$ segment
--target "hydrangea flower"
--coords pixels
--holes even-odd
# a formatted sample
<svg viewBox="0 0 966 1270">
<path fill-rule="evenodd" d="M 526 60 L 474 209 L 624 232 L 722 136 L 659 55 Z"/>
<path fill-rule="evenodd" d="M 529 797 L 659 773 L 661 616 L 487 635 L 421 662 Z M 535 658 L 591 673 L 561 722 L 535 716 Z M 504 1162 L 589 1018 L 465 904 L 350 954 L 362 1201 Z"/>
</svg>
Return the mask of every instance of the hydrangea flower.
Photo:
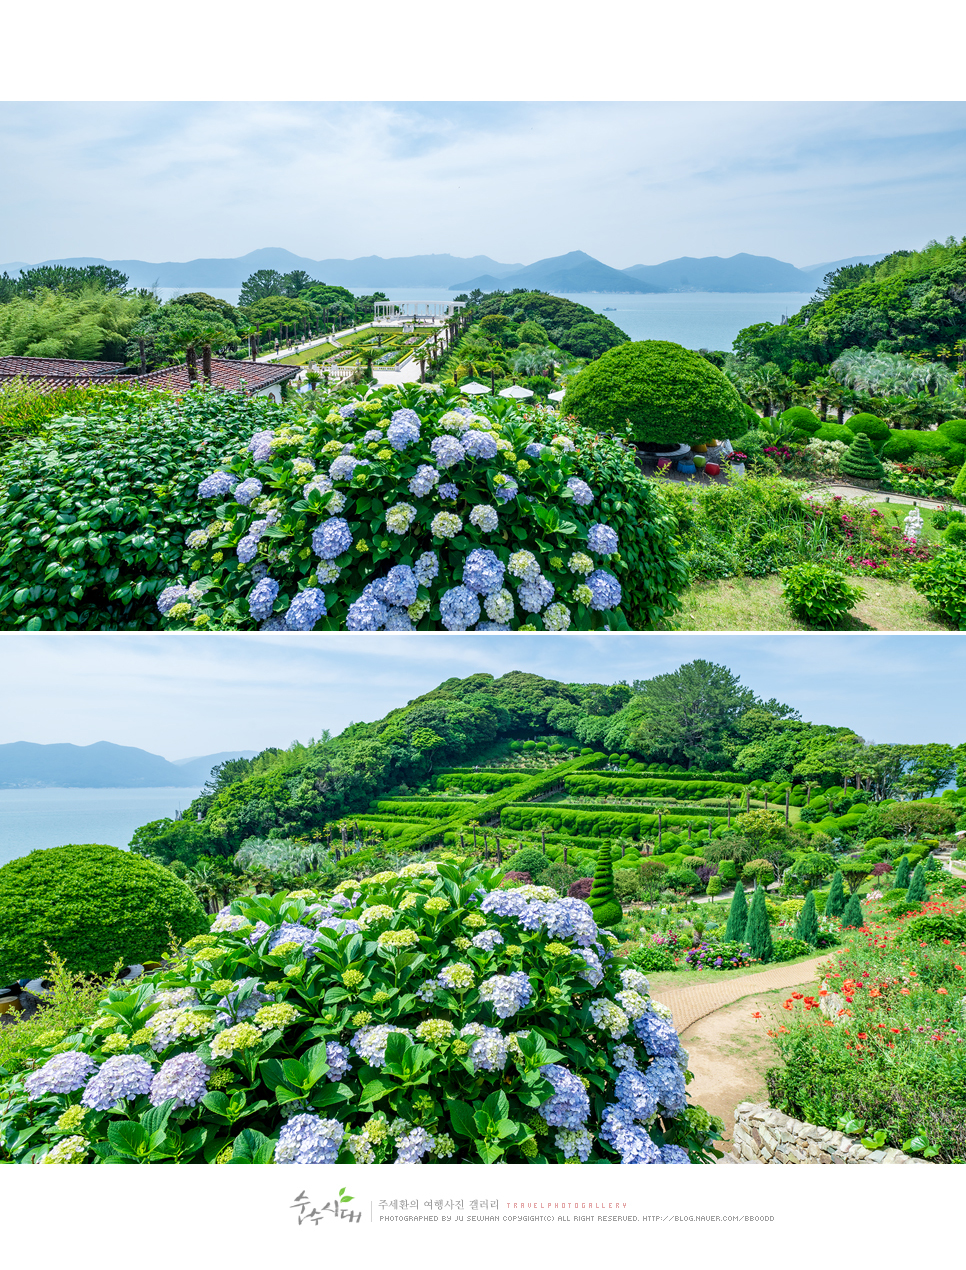
<svg viewBox="0 0 966 1270">
<path fill-rule="evenodd" d="M 621 1156 L 621 1164 L 652 1164 L 661 1162 L 660 1151 L 644 1128 L 636 1124 L 632 1113 L 621 1105 L 606 1107 L 601 1123 L 600 1138 L 614 1148 Z"/>
<path fill-rule="evenodd" d="M 644 1121 L 648 1120 L 656 1113 L 658 1101 L 658 1091 L 635 1066 L 625 1065 L 618 1076 L 615 1085 L 616 1096 L 619 1104 L 630 1112 L 634 1118 Z"/>
<path fill-rule="evenodd" d="M 463 584 L 445 591 L 440 600 L 440 617 L 443 624 L 449 631 L 464 631 L 477 622 L 480 616 L 480 605 L 477 596 Z"/>
<path fill-rule="evenodd" d="M 610 526 L 603 524 L 593 524 L 588 531 L 588 545 L 591 551 L 599 555 L 610 555 L 618 550 L 618 536 Z"/>
<path fill-rule="evenodd" d="M 88 1081 L 81 1099 L 82 1105 L 100 1111 L 117 1108 L 121 1101 L 149 1093 L 155 1073 L 149 1062 L 139 1055 L 123 1054 L 106 1059 L 93 1077 Z"/>
<path fill-rule="evenodd" d="M 474 630 L 478 632 L 489 633 L 507 633 L 512 629 L 509 625 L 492 622 L 480 622 L 475 626 Z"/>
<path fill-rule="evenodd" d="M 66 1051 L 52 1057 L 39 1069 L 30 1073 L 26 1078 L 24 1083 L 29 1099 L 33 1100 L 49 1093 L 62 1094 L 72 1092 L 83 1087 L 91 1075 L 97 1072 L 97 1064 L 90 1056 L 79 1051 Z"/>
<path fill-rule="evenodd" d="M 262 1041 L 263 1037 L 259 1028 L 253 1024 L 244 1022 L 224 1030 L 214 1037 L 210 1045 L 212 1056 L 216 1058 L 229 1058 L 237 1050 L 241 1051 L 254 1047 Z"/>
<path fill-rule="evenodd" d="M 502 503 L 507 503 L 517 496 L 519 489 L 517 482 L 510 477 L 503 474 L 499 474 L 494 479 L 494 483 L 495 487 L 494 494 L 498 501 Z"/>
<path fill-rule="evenodd" d="M 312 491 L 317 491 L 321 496 L 331 492 L 334 488 L 333 483 L 327 476 L 321 474 L 316 476 L 309 482 L 304 485 L 303 490 L 303 496 L 307 498 Z"/>
<path fill-rule="evenodd" d="M 504 943 L 503 938 L 499 931 L 492 929 L 487 929 L 480 932 L 472 938 L 471 942 L 473 946 L 485 951 L 491 951 L 496 947 Z"/>
<path fill-rule="evenodd" d="M 451 1037 L 455 1030 L 454 1025 L 447 1019 L 428 1019 L 419 1024 L 415 1030 L 415 1035 L 417 1039 L 437 1045 L 443 1043 Z"/>
<path fill-rule="evenodd" d="M 218 471 L 207 477 L 198 486 L 198 497 L 204 499 L 221 496 L 233 489 L 235 484 L 235 478 L 227 472 Z"/>
<path fill-rule="evenodd" d="M 583 552 L 574 552 L 570 558 L 568 565 L 569 571 L 585 576 L 591 573 L 594 568 L 594 563 L 590 556 Z"/>
<path fill-rule="evenodd" d="M 152 1105 L 157 1106 L 169 1099 L 174 1098 L 176 1108 L 196 1105 L 208 1091 L 208 1080 L 212 1070 L 196 1053 L 184 1052 L 165 1061 L 152 1079 L 149 1094 Z"/>
<path fill-rule="evenodd" d="M 620 604 L 622 592 L 620 584 L 612 575 L 601 569 L 597 569 L 587 578 L 587 586 L 591 594 L 590 606 L 596 610 L 604 610 L 613 608 Z"/>
<path fill-rule="evenodd" d="M 555 1147 L 563 1152 L 565 1159 L 578 1158 L 581 1163 L 586 1163 L 593 1146 L 594 1139 L 591 1133 L 585 1129 L 561 1129 L 555 1137 Z"/>
<path fill-rule="evenodd" d="M 479 990 L 480 1000 L 490 1002 L 497 1016 L 502 1019 L 510 1017 L 529 1004 L 533 990 L 529 977 L 523 971 L 516 971 L 508 975 L 495 975 L 481 983 Z"/>
<path fill-rule="evenodd" d="M 527 582 L 532 581 L 541 576 L 540 566 L 535 556 L 530 551 L 521 550 L 511 554 L 508 567 L 512 576 Z"/>
<path fill-rule="evenodd" d="M 321 559 L 332 560 L 350 549 L 353 541 L 352 534 L 345 519 L 332 517 L 316 528 L 312 536 L 312 549 Z"/>
<path fill-rule="evenodd" d="M 385 1052 L 390 1034 L 399 1032 L 411 1039 L 411 1033 L 406 1029 L 399 1028 L 386 1024 L 378 1024 L 361 1027 L 350 1040 L 350 1046 L 365 1062 L 374 1067 L 382 1067 L 385 1061 Z"/>
<path fill-rule="evenodd" d="M 188 589 L 182 585 L 176 584 L 165 588 L 158 597 L 157 604 L 158 610 L 165 615 L 178 603 L 184 601 L 188 594 Z"/>
<path fill-rule="evenodd" d="M 293 631 L 310 631 L 327 612 L 324 593 L 317 588 L 307 588 L 295 596 L 285 615 L 285 628 Z"/>
<path fill-rule="evenodd" d="M 565 631 L 569 629 L 572 620 L 570 610 L 563 604 L 558 602 L 549 606 L 542 615 L 545 628 L 550 631 Z"/>
<path fill-rule="evenodd" d="M 273 951 L 282 944 L 297 943 L 305 949 L 307 955 L 311 955 L 311 946 L 317 938 L 317 932 L 305 924 L 284 922 L 272 936 L 268 945 L 269 953 Z"/>
<path fill-rule="evenodd" d="M 612 1001 L 605 999 L 600 999 L 591 1003 L 589 1009 L 595 1025 L 601 1030 L 607 1032 L 613 1039 L 618 1039 L 628 1033 L 629 1021 L 625 1012 Z"/>
<path fill-rule="evenodd" d="M 620 971 L 620 976 L 623 987 L 626 989 L 637 992 L 644 996 L 648 995 L 650 988 L 649 982 L 645 975 L 633 968 L 626 968 Z"/>
<path fill-rule="evenodd" d="M 623 1068 L 637 1068 L 637 1056 L 632 1046 L 625 1043 L 620 1043 L 614 1047 L 613 1054 L 613 1064 L 620 1069 Z"/>
<path fill-rule="evenodd" d="M 438 489 L 438 493 L 441 498 L 449 500 L 456 500 L 460 492 L 458 487 L 453 482 L 447 482 L 440 485 Z"/>
<path fill-rule="evenodd" d="M 644 1012 L 635 1020 L 634 1029 L 649 1055 L 672 1058 L 676 1055 L 679 1045 L 679 1038 L 673 1024 L 650 1012 Z M 628 994 L 622 993 L 619 997 Z"/>
<path fill-rule="evenodd" d="M 475 979 L 474 972 L 469 964 L 457 962 L 444 967 L 437 977 L 437 981 L 442 987 L 456 991 L 464 991 L 474 986 Z"/>
<path fill-rule="evenodd" d="M 542 455 L 549 447 L 539 443 L 531 442 L 525 448 L 524 452 L 528 458 L 535 459 L 539 459 Z"/>
<path fill-rule="evenodd" d="M 469 516 L 470 522 L 484 532 L 494 532 L 499 526 L 499 517 L 497 511 L 492 507 L 486 504 L 477 504 L 472 509 Z"/>
<path fill-rule="evenodd" d="M 208 540 L 209 535 L 207 530 L 195 530 L 188 534 L 186 541 L 186 546 L 190 549 L 199 549 L 205 546 Z"/>
<path fill-rule="evenodd" d="M 196 990 L 192 985 L 179 988 L 163 990 L 155 993 L 150 997 L 150 1002 L 157 1005 L 162 1009 L 170 1009 L 196 1003 L 198 999 Z"/>
<path fill-rule="evenodd" d="M 350 605 L 347 612 L 346 626 L 349 631 L 375 631 L 384 626 L 388 617 L 387 607 L 373 596 L 364 592 L 357 600 Z"/>
<path fill-rule="evenodd" d="M 254 478 L 248 478 L 236 487 L 234 493 L 234 497 L 239 504 L 247 506 L 262 492 L 262 482 Z"/>
<path fill-rule="evenodd" d="M 562 434 L 558 434 L 552 438 L 552 446 L 560 450 L 567 451 L 575 451 L 575 445 L 572 439 Z"/>
<path fill-rule="evenodd" d="M 487 596 L 500 591 L 502 587 L 505 567 L 492 550 L 484 548 L 476 548 L 466 558 L 463 570 L 463 584 L 472 591 Z"/>
<path fill-rule="evenodd" d="M 382 439 L 385 434 L 379 429 L 369 429 L 362 438 L 363 444 L 372 444 Z"/>
<path fill-rule="evenodd" d="M 339 407 L 338 412 L 342 419 L 351 419 L 355 414 L 357 410 L 357 406 L 353 404 L 350 404 Z"/>
<path fill-rule="evenodd" d="M 351 1059 L 351 1053 L 347 1048 L 336 1042 L 326 1042 L 326 1059 L 329 1069 L 327 1073 L 327 1079 L 332 1082 L 339 1081 L 349 1068 Z"/>
<path fill-rule="evenodd" d="M 437 537 L 452 538 L 462 530 L 462 522 L 458 516 L 451 512 L 441 511 L 434 516 L 430 526 L 432 534 Z"/>
<path fill-rule="evenodd" d="M 615 994 L 616 1000 L 632 1022 L 636 1021 L 646 1014 L 649 1008 L 649 1002 L 648 998 L 633 990 L 625 989 Z"/>
<path fill-rule="evenodd" d="M 480 459 L 492 459 L 497 455 L 498 451 L 497 441 L 488 433 L 472 429 L 467 429 L 462 436 L 462 445 L 469 456 Z"/>
<path fill-rule="evenodd" d="M 467 412 L 465 408 L 459 408 L 444 413 L 437 422 L 439 426 L 450 431 L 463 431 L 468 425 L 467 413 L 472 417 L 472 412 Z"/>
<path fill-rule="evenodd" d="M 407 610 L 400 607 L 390 607 L 387 612 L 385 627 L 386 631 L 393 632 L 411 632 L 415 630 Z"/>
<path fill-rule="evenodd" d="M 645 1079 L 656 1095 L 659 1106 L 672 1116 L 680 1113 L 686 1107 L 686 1087 L 684 1074 L 673 1057 L 658 1056 L 651 1061 L 645 1074 Z"/>
<path fill-rule="evenodd" d="M 501 1070 L 505 1067 L 507 1059 L 507 1038 L 500 1032 L 499 1028 L 487 1027 L 477 1023 L 471 1023 L 462 1028 L 460 1034 L 461 1038 L 470 1039 L 468 1056 L 475 1071 L 490 1071 Z"/>
<path fill-rule="evenodd" d="M 337 1158 L 339 1149 L 345 1135 L 344 1126 L 334 1119 L 325 1119 L 315 1115 L 304 1113 L 290 1118 L 281 1130 L 274 1154 L 274 1163 L 279 1164 L 334 1164 Z"/>
<path fill-rule="evenodd" d="M 396 1143 L 397 1149 L 397 1157 L 394 1164 L 415 1164 L 422 1163 L 422 1156 L 434 1148 L 434 1138 L 422 1127 L 414 1127 L 408 1133 L 398 1138 Z"/>
<path fill-rule="evenodd" d="M 588 1094 L 579 1078 L 567 1069 L 557 1064 L 553 1063 L 540 1067 L 540 1074 L 554 1086 L 555 1093 L 539 1107 L 538 1113 L 550 1127 L 581 1129 L 590 1114 L 590 1104 Z"/>
<path fill-rule="evenodd" d="M 591 504 L 594 499 L 593 492 L 587 483 L 576 477 L 570 477 L 566 483 L 566 488 L 575 505 L 583 507 Z"/>
<path fill-rule="evenodd" d="M 248 605 L 251 616 L 256 620 L 260 621 L 266 619 L 271 615 L 274 602 L 279 592 L 279 583 L 273 579 L 266 577 L 258 582 L 248 596 Z"/>
<path fill-rule="evenodd" d="M 287 1003 L 273 1003 L 261 1007 L 254 1013 L 254 1022 L 264 1032 L 274 1029 L 281 1029 L 287 1027 L 301 1017 L 299 1008 Z"/>
<path fill-rule="evenodd" d="M 586 979 L 592 987 L 596 987 L 602 982 L 604 975 L 603 967 L 596 953 L 591 948 L 580 948 L 573 951 L 585 961 L 586 969 L 580 972 L 582 978 Z"/>
<path fill-rule="evenodd" d="M 384 596 L 387 602 L 393 605 L 407 607 L 415 601 L 417 596 L 418 580 L 412 568 L 407 565 L 397 565 L 390 569 L 386 579 Z"/>
<path fill-rule="evenodd" d="M 454 436 L 444 435 L 434 439 L 429 448 L 440 467 L 444 469 L 448 469 L 460 463 L 466 456 L 466 451 L 463 445 Z"/>
<path fill-rule="evenodd" d="M 387 433 L 388 440 L 394 450 L 400 451 L 419 439 L 420 433 L 420 423 L 419 418 L 415 411 L 408 409 L 399 409 L 392 414 Z"/>
<path fill-rule="evenodd" d="M 416 474 L 408 483 L 408 487 L 411 493 L 418 496 L 427 496 L 439 482 L 439 472 L 432 466 L 424 464 L 418 467 Z"/>
<path fill-rule="evenodd" d="M 486 597 L 484 604 L 486 615 L 490 620 L 502 625 L 513 620 L 513 595 L 504 586 L 503 591 L 499 591 Z"/>
<path fill-rule="evenodd" d="M 661 1163 L 666 1164 L 690 1164 L 691 1161 L 686 1150 L 678 1146 L 671 1144 L 667 1144 L 660 1148 Z"/>
<path fill-rule="evenodd" d="M 531 581 L 521 584 L 518 588 L 518 598 L 522 608 L 529 612 L 538 612 L 552 600 L 554 593 L 554 586 L 541 574 Z"/>
<path fill-rule="evenodd" d="M 255 432 L 250 440 L 248 448 L 256 462 L 265 462 L 270 456 L 272 443 L 274 439 L 274 432 L 270 430 L 261 430 Z"/>
<path fill-rule="evenodd" d="M 562 938 L 574 938 L 581 947 L 587 948 L 597 944 L 598 930 L 591 908 L 585 901 L 572 897 L 562 897 L 549 905 L 545 918 L 548 932 L 551 936 Z"/>
<path fill-rule="evenodd" d="M 424 552 L 418 558 L 413 567 L 413 571 L 418 583 L 423 586 L 429 586 L 430 582 L 438 576 L 439 570 L 439 559 L 433 552 Z"/>
<path fill-rule="evenodd" d="M 487 893 L 480 904 L 480 912 L 485 913 L 492 913 L 497 916 L 518 918 L 528 910 L 528 901 L 515 889 L 509 890 L 500 890 Z"/>
</svg>

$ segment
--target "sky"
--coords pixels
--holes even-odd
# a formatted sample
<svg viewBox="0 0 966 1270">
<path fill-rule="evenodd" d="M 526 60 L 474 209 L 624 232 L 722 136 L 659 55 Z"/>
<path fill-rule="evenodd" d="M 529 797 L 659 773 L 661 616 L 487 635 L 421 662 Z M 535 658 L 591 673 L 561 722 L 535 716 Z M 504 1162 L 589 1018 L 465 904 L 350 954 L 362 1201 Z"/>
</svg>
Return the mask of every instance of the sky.
<svg viewBox="0 0 966 1270">
<path fill-rule="evenodd" d="M 7 102 L 0 105 L 0 164 L 6 190 L 0 215 L 0 260 L 28 262 L 70 256 L 159 261 L 238 256 L 261 247 L 283 247 L 312 259 L 445 253 L 523 263 L 580 249 L 618 269 L 683 256 L 770 255 L 802 267 L 966 234 L 966 103 L 962 102 L 233 102 Z"/>
<path fill-rule="evenodd" d="M 451 677 L 524 671 L 568 682 L 629 682 L 672 671 L 685 662 L 702 659 L 726 666 L 763 699 L 775 698 L 796 708 L 807 721 L 848 726 L 870 742 L 961 742 L 966 739 L 966 635 L 810 634 L 767 635 L 690 633 L 526 635 L 422 633 L 418 635 L 288 634 L 59 634 L 0 634 L 5 680 L 0 743 L 23 741 L 85 745 L 101 740 L 142 748 L 171 760 L 231 750 L 260 749 L 318 737 L 325 728 L 335 735 L 351 722 L 375 720 Z"/>
</svg>

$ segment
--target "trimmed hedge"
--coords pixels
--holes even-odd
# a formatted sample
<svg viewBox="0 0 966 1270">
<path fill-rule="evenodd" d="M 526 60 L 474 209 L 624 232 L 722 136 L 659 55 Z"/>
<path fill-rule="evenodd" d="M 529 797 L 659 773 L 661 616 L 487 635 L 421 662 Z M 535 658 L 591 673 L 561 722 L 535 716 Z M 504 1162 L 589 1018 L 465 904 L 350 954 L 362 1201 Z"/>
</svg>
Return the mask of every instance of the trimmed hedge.
<svg viewBox="0 0 966 1270">
<path fill-rule="evenodd" d="M 74 844 L 33 851 L 0 867 L 0 983 L 42 975 L 50 961 L 45 945 L 57 952 L 71 970 L 104 975 L 120 960 L 125 966 L 159 958 L 174 937 L 181 942 L 208 930 L 208 920 L 200 903 L 190 889 L 167 869 L 152 861 L 104 844 Z"/>
<path fill-rule="evenodd" d="M 591 795 L 608 793 L 642 797 L 676 797 L 685 800 L 708 798 L 737 798 L 744 795 L 745 787 L 735 787 L 732 783 L 709 780 L 678 780 L 659 778 L 635 778 L 624 776 L 614 776 L 608 773 L 597 776 L 567 776 L 563 782 L 570 793 Z"/>
<path fill-rule="evenodd" d="M 455 772 L 442 774 L 436 777 L 435 788 L 444 791 L 451 788 L 459 788 L 468 793 L 494 793 L 530 779 L 530 774 L 523 772 L 479 772 L 459 773 Z"/>
</svg>

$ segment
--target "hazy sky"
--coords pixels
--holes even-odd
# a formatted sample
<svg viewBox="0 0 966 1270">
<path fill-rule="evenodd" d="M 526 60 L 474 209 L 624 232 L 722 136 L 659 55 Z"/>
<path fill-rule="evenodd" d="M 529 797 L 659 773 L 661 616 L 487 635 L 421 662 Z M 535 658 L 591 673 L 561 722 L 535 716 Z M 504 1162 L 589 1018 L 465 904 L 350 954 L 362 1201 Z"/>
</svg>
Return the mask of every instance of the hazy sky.
<svg viewBox="0 0 966 1270">
<path fill-rule="evenodd" d="M 260 247 L 284 247 L 312 258 L 448 253 L 526 263 L 579 248 L 617 268 L 687 255 L 763 254 L 806 265 L 966 234 L 966 102 L 590 103 L 104 103 L 10 102 L 0 105 L 0 164 L 6 189 L 0 216 L 0 261 L 31 261 L 75 255 L 157 261 L 240 255 Z"/>
<path fill-rule="evenodd" d="M 373 721 L 450 677 L 523 670 L 570 682 L 612 682 L 651 677 L 698 658 L 726 665 L 759 695 L 792 704 L 809 721 L 849 726 L 870 742 L 966 741 L 966 635 L 720 635 L 699 633 L 566 635 L 433 634 L 364 636 L 345 633 L 293 635 L 59 634 L 0 634 L 5 676 L 0 743 L 14 741 L 90 743 L 101 740 L 136 746 L 172 759 L 236 749 L 256 749 L 341 731 L 351 721 Z"/>
</svg>

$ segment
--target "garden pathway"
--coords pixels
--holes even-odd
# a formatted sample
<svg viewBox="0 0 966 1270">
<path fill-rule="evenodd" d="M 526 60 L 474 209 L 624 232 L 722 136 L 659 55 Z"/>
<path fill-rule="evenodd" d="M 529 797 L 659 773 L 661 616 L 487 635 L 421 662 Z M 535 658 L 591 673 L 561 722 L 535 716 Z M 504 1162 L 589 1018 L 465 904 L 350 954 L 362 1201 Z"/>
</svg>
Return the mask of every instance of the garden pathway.
<svg viewBox="0 0 966 1270">
<path fill-rule="evenodd" d="M 675 1029 L 680 1033 L 702 1018 L 743 997 L 798 985 L 810 979 L 819 965 L 828 958 L 829 952 L 805 961 L 779 965 L 756 974 L 728 980 L 712 979 L 710 971 L 708 981 L 678 989 L 661 989 L 655 997 L 672 1010 Z"/>
</svg>

